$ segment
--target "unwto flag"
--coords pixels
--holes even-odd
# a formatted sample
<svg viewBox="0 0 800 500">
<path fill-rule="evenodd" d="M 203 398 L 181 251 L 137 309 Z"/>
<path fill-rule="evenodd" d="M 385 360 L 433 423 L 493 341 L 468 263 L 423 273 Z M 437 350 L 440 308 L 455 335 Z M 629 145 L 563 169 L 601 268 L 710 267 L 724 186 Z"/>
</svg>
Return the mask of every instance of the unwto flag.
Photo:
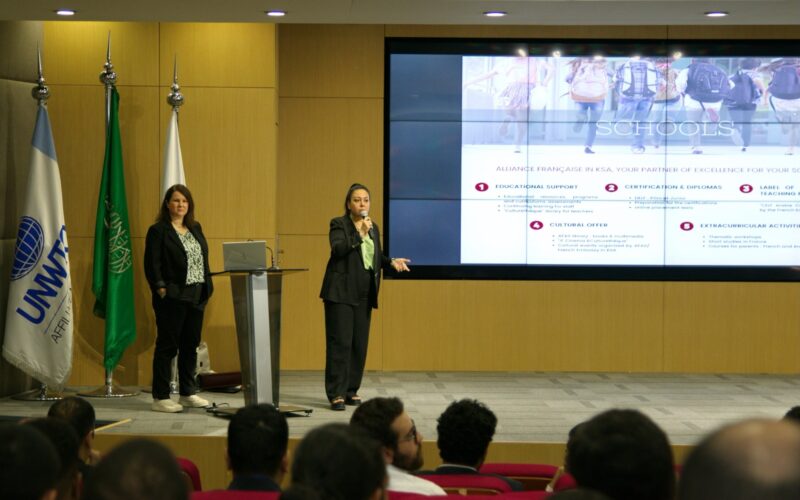
<svg viewBox="0 0 800 500">
<path fill-rule="evenodd" d="M 40 104 L 32 141 L 32 153 L 24 207 L 18 230 L 10 286 L 3 347 L 3 357 L 30 376 L 48 385 L 60 388 L 65 384 L 71 372 L 73 319 L 67 235 L 64 219 L 60 176 L 47 108 Z"/>
<path fill-rule="evenodd" d="M 161 183 L 161 194 L 162 198 L 168 189 L 175 184 L 179 184 L 186 185 L 180 142 L 178 127 L 178 111 L 173 108 L 168 128 L 165 147 L 164 164 Z"/>
</svg>

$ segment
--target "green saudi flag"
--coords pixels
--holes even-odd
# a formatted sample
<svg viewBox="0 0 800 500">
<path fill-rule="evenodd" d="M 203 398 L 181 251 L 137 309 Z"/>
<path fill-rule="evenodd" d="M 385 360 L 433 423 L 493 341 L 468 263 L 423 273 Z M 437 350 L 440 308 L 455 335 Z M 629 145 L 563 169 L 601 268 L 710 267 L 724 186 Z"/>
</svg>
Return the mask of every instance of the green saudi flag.
<svg viewBox="0 0 800 500">
<path fill-rule="evenodd" d="M 134 308 L 134 285 L 130 231 L 128 217 L 118 116 L 119 95 L 116 88 L 112 88 L 109 123 L 107 129 L 105 155 L 99 195 L 96 222 L 92 289 L 95 295 L 94 314 L 105 319 L 105 341 L 104 364 L 106 370 L 111 371 L 116 367 L 124 351 L 135 339 L 136 332 Z"/>
</svg>

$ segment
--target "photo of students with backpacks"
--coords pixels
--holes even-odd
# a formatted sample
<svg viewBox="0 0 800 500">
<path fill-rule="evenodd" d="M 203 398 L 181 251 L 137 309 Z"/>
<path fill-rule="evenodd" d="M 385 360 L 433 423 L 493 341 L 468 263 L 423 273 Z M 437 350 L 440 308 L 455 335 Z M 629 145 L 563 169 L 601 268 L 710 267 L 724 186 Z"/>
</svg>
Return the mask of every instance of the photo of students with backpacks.
<svg viewBox="0 0 800 500">
<path fill-rule="evenodd" d="M 675 122 L 681 107 L 681 94 L 677 89 L 676 83 L 678 72 L 671 65 L 672 60 L 666 58 L 658 60 L 655 64 L 656 68 L 660 75 L 660 82 L 655 96 L 651 115 L 656 124 L 652 131 L 653 139 L 653 146 L 657 148 L 664 143 L 666 137 L 674 134 L 677 128 Z"/>
<path fill-rule="evenodd" d="M 766 88 L 757 71 L 761 61 L 754 58 L 745 58 L 740 61 L 738 70 L 728 78 L 732 86 L 728 94 L 723 101 L 729 113 L 733 125 L 732 140 L 736 145 L 741 147 L 741 152 L 746 152 L 751 143 L 752 129 L 752 121 L 756 111 L 758 100 L 764 95 Z"/>
<path fill-rule="evenodd" d="M 634 139 L 631 149 L 633 153 L 638 154 L 645 153 L 644 138 L 647 128 L 644 123 L 649 116 L 661 78 L 652 61 L 645 58 L 633 57 L 618 67 L 615 76 L 615 88 L 620 100 L 615 117 L 617 121 L 629 121 Z"/>
<path fill-rule="evenodd" d="M 585 123 L 589 123 L 584 145 L 584 154 L 594 154 L 593 146 L 597 131 L 597 123 L 602 114 L 608 90 L 608 77 L 606 60 L 602 57 L 596 57 L 592 59 L 586 58 L 575 59 L 569 63 L 570 69 L 565 81 L 570 84 L 569 93 L 570 97 L 579 108 L 577 119 L 573 127 L 573 132 L 579 132 Z"/>
<path fill-rule="evenodd" d="M 767 89 L 769 103 L 775 113 L 777 119 L 780 123 L 783 134 L 788 136 L 788 148 L 785 154 L 790 155 L 794 154 L 796 148 L 800 143 L 800 60 L 795 58 L 781 58 L 770 63 L 766 68 L 771 74 L 771 80 Z"/>
<path fill-rule="evenodd" d="M 719 114 L 723 101 L 728 94 L 731 86 L 727 73 L 708 59 L 704 58 L 693 58 L 690 65 L 679 73 L 676 83 L 677 89 L 684 94 L 683 102 L 686 113 L 686 119 L 692 126 L 683 128 L 688 131 L 690 145 L 692 154 L 702 154 L 701 141 L 701 134 L 706 128 L 709 121 L 713 124 L 719 122 Z M 708 117 L 708 122 L 704 120 Z"/>
</svg>

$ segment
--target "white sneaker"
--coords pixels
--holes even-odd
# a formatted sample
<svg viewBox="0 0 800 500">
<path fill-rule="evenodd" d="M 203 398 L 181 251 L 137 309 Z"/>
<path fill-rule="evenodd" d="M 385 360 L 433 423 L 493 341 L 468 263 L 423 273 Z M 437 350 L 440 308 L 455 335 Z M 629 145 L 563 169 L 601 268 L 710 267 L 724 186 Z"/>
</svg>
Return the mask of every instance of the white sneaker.
<svg viewBox="0 0 800 500">
<path fill-rule="evenodd" d="M 183 411 L 183 405 L 176 403 L 170 399 L 162 399 L 160 400 L 154 400 L 151 406 L 152 411 L 162 412 L 169 413 L 177 413 Z"/>
<path fill-rule="evenodd" d="M 210 405 L 209 401 L 200 397 L 196 395 L 191 395 L 189 396 L 180 396 L 179 401 L 181 405 L 189 407 L 198 408 L 206 407 Z"/>
</svg>

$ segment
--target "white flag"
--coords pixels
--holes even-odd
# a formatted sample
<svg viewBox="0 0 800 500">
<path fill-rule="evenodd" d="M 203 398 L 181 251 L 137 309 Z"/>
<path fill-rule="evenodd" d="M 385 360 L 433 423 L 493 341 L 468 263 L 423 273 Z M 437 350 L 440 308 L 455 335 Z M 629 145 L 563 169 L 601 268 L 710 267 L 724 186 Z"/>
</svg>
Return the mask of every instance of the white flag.
<svg viewBox="0 0 800 500">
<path fill-rule="evenodd" d="M 178 113 L 176 109 L 173 109 L 167 133 L 165 148 L 164 165 L 161 184 L 161 190 L 162 198 L 170 186 L 177 184 L 186 184 L 181 152 L 178 128 Z"/>
<path fill-rule="evenodd" d="M 18 230 L 9 293 L 3 348 L 3 356 L 11 363 L 32 377 L 50 386 L 61 387 L 67 382 L 72 366 L 73 318 L 67 235 L 64 219 L 60 175 L 46 106 L 40 104 L 33 136 L 31 161 L 24 208 Z"/>
</svg>

